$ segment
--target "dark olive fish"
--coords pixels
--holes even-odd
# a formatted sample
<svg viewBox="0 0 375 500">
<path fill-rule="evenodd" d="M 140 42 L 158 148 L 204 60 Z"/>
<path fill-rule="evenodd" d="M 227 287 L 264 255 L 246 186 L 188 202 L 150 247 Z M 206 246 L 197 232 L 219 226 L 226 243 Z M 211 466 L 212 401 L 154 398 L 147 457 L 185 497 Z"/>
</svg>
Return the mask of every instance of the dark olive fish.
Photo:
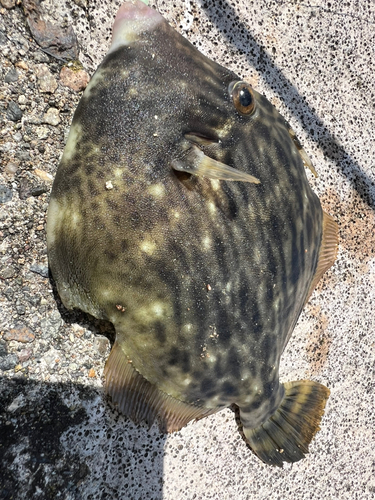
<svg viewBox="0 0 375 500">
<path fill-rule="evenodd" d="M 105 368 L 105 386 L 113 401 L 134 421 L 158 422 L 162 431 L 177 431 L 191 420 L 201 418 L 229 406 L 236 408 L 246 442 L 263 461 L 277 466 L 303 458 L 320 422 L 330 390 L 315 381 L 279 382 L 279 360 L 308 296 L 324 272 L 334 263 L 337 245 L 337 225 L 322 209 L 318 198 L 311 190 L 304 169 L 309 162 L 292 130 L 268 100 L 232 72 L 203 56 L 158 13 L 140 1 L 124 3 L 116 17 L 111 48 L 91 80 L 75 112 L 66 148 L 55 178 L 48 213 L 47 237 L 50 267 L 65 307 L 80 309 L 114 324 L 117 336 Z"/>
</svg>

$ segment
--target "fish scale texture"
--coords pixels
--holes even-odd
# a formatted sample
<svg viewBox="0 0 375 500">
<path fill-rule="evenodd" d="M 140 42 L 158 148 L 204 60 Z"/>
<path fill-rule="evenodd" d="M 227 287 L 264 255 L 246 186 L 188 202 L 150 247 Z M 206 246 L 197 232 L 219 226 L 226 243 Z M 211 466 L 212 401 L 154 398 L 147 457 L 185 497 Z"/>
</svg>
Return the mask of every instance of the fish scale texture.
<svg viewBox="0 0 375 500">
<path fill-rule="evenodd" d="M 318 180 L 308 176 L 325 209 L 338 220 L 340 227 L 340 247 L 337 263 L 318 286 L 306 307 L 283 356 L 282 381 L 309 378 L 324 382 L 332 391 L 321 426 L 305 460 L 276 470 L 264 465 L 244 447 L 231 411 L 227 410 L 196 423 L 165 439 L 155 429 L 138 428 L 109 408 L 100 397 L 100 381 L 83 376 L 89 371 L 85 366 L 97 340 L 80 316 L 71 316 L 60 337 L 56 334 L 42 343 L 48 329 L 58 330 L 52 311 L 58 314 L 52 293 L 46 296 L 49 308 L 34 343 L 30 345 L 34 355 L 28 366 L 29 379 L 24 386 L 17 382 L 20 373 L 13 369 L 1 371 L 9 391 L 1 391 L 3 427 L 7 451 L 1 462 L 8 464 L 6 482 L 12 485 L 13 498 L 23 498 L 32 484 L 35 498 L 45 498 L 48 491 L 55 498 L 78 499 L 82 498 L 223 499 L 264 499 L 269 497 L 288 499 L 372 499 L 375 493 L 374 470 L 374 337 L 375 243 L 373 141 L 371 130 L 375 127 L 373 96 L 375 11 L 373 3 L 314 2 L 313 6 L 274 2 L 158 2 L 157 6 L 173 25 L 210 57 L 239 74 L 267 96 L 292 125 L 319 174 Z M 90 3 L 87 14 L 78 1 L 73 6 L 49 0 L 42 3 L 55 20 L 67 15 L 82 43 L 81 61 L 92 71 L 100 61 L 109 45 L 109 30 L 117 7 L 114 2 Z M 57 358 L 70 360 L 73 353 L 80 353 L 75 365 L 82 369 L 82 391 L 77 380 L 70 388 L 68 371 L 60 373 L 51 368 Z M 6 299 L 2 303 L 2 332 L 13 326 L 16 318 L 32 323 L 37 309 L 25 318 L 17 315 L 16 305 Z M 28 205 L 14 194 L 13 200 L 0 208 L 5 230 L 10 214 L 27 213 Z M 17 245 L 20 249 L 27 241 L 9 233 L 12 245 L 2 257 L 8 257 Z M 5 13 L 21 31 L 24 25 L 23 17 L 14 10 Z M 48 166 L 36 154 L 35 165 L 55 173 L 57 158 Z M 10 351 L 20 358 L 23 345 L 6 341 Z M 35 275 L 32 282 L 48 292 L 50 284 Z M 25 281 L 32 262 L 25 251 L 26 265 L 21 275 Z M 14 63 L 18 57 L 19 43 L 14 35 Z M 96 359 L 101 371 L 107 354 Z M 21 85 L 14 84 L 20 96 L 24 90 Z M 16 389 L 8 382 L 9 377 L 16 381 Z M 44 419 L 39 419 L 36 410 L 44 412 Z M 61 422 L 52 428 L 46 422 Z"/>
</svg>

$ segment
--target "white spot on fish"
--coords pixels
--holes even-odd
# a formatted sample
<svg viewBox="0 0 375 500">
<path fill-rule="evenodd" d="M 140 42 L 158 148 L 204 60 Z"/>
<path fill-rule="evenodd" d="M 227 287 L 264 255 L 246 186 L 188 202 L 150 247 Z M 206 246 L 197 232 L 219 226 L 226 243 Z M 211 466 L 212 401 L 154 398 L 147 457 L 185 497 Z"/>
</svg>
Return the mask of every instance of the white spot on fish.
<svg viewBox="0 0 375 500">
<path fill-rule="evenodd" d="M 70 162 L 76 150 L 76 145 L 81 142 L 82 134 L 82 129 L 81 125 L 77 123 L 72 123 L 64 151 L 63 157 L 61 161 Z"/>
<path fill-rule="evenodd" d="M 220 181 L 215 179 L 211 179 L 211 184 L 212 188 L 214 191 L 218 191 L 220 187 Z"/>
<path fill-rule="evenodd" d="M 76 228 L 80 221 L 81 221 L 81 217 L 80 213 L 74 210 L 70 210 L 69 213 L 71 219 L 70 221 L 71 227 Z"/>
<path fill-rule="evenodd" d="M 108 289 L 103 288 L 101 289 L 100 290 L 100 294 L 101 294 L 103 298 L 107 299 L 111 297 L 111 291 Z"/>
<path fill-rule="evenodd" d="M 154 242 L 150 242 L 150 241 L 145 240 L 141 243 L 140 247 L 142 251 L 149 255 L 151 255 L 153 254 L 156 247 L 156 245 Z"/>
<path fill-rule="evenodd" d="M 75 210 L 74 205 L 68 203 L 65 197 L 61 197 L 58 203 L 54 198 L 51 198 L 48 210 L 47 227 L 48 225 L 47 238 L 47 242 L 50 247 L 55 241 L 55 235 L 59 230 L 61 223 L 68 223 L 71 230 L 75 230 L 81 222 L 81 215 L 79 211 Z"/>
<path fill-rule="evenodd" d="M 144 306 L 138 308 L 134 314 L 134 318 L 136 322 L 140 322 L 142 324 L 149 324 L 154 322 L 157 320 L 164 319 L 170 316 L 170 306 L 167 304 L 160 301 L 156 301 L 151 303 Z"/>
<path fill-rule="evenodd" d="M 212 202 L 208 202 L 208 208 L 211 214 L 215 214 L 216 212 L 216 207 L 214 203 Z M 212 180 L 211 182 L 213 182 Z"/>
<path fill-rule="evenodd" d="M 103 72 L 99 70 L 94 73 L 89 82 L 89 83 L 86 88 L 84 93 L 84 97 L 88 99 L 91 97 L 91 93 L 92 89 L 96 87 L 100 83 L 104 76 Z"/>
<path fill-rule="evenodd" d="M 151 308 L 154 314 L 154 316 L 158 317 L 162 317 L 164 313 L 164 308 L 162 303 L 157 303 L 159 302 L 152 304 L 152 308 Z"/>
<path fill-rule="evenodd" d="M 202 245 L 205 250 L 208 250 L 211 246 L 211 240 L 207 235 L 202 241 Z"/>
<path fill-rule="evenodd" d="M 48 209 L 47 226 L 47 242 L 48 246 L 52 246 L 54 244 L 55 240 L 56 227 L 58 224 L 60 212 L 60 207 L 59 203 L 54 199 L 56 198 L 51 197 Z"/>
<path fill-rule="evenodd" d="M 213 355 L 211 353 L 208 357 L 208 361 L 212 364 L 214 364 L 215 363 L 217 358 Z"/>
<path fill-rule="evenodd" d="M 111 181 L 107 181 L 105 185 L 106 189 L 109 190 L 113 189 L 113 185 Z"/>
<path fill-rule="evenodd" d="M 148 192 L 153 196 L 157 198 L 162 198 L 165 194 L 165 189 L 163 185 L 164 184 L 159 183 L 151 185 L 148 189 Z"/>
<path fill-rule="evenodd" d="M 183 330 L 186 332 L 191 332 L 192 328 L 192 324 L 190 323 L 188 323 L 183 326 Z"/>
</svg>

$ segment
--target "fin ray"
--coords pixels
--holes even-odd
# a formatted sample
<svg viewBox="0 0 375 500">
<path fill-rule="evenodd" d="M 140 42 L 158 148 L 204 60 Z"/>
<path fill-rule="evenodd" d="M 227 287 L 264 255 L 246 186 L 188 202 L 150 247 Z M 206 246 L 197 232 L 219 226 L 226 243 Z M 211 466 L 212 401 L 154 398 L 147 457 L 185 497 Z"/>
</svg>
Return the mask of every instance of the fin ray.
<svg viewBox="0 0 375 500">
<path fill-rule="evenodd" d="M 324 274 L 334 263 L 337 257 L 338 245 L 338 226 L 334 219 L 327 213 L 323 209 L 323 220 L 322 224 L 323 226 L 321 248 L 320 246 L 318 261 L 315 273 L 309 289 L 305 303 L 308 301 L 313 291 Z"/>
<path fill-rule="evenodd" d="M 135 369 L 117 341 L 116 341 L 107 360 L 104 371 L 106 393 L 111 396 L 113 403 L 117 405 L 121 412 L 137 423 L 144 421 L 151 427 L 155 420 L 158 420 L 160 431 L 165 432 L 173 432 L 180 429 L 192 420 L 199 419 L 214 413 L 219 409 L 210 409 L 184 403 L 165 393 L 149 382 Z"/>
<path fill-rule="evenodd" d="M 256 455 L 264 462 L 271 465 L 282 467 L 284 461 L 291 463 L 301 460 L 308 451 L 308 446 L 315 434 L 320 428 L 319 426 L 330 391 L 324 386 L 316 382 L 307 380 L 284 383 L 285 394 L 280 406 L 272 416 L 257 428 L 247 428 L 243 427 L 242 432 L 247 443 Z"/>
</svg>

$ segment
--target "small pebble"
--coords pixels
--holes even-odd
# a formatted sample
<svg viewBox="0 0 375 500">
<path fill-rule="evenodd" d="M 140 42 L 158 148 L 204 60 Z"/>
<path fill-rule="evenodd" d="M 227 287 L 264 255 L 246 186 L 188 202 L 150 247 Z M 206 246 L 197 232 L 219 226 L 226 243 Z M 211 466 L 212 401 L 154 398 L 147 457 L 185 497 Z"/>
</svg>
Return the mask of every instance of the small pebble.
<svg viewBox="0 0 375 500">
<path fill-rule="evenodd" d="M 1 339 L 0 340 L 0 358 L 5 357 L 7 356 L 8 352 L 7 347 L 7 343 Z"/>
<path fill-rule="evenodd" d="M 19 61 L 14 65 L 17 67 L 23 70 L 28 71 L 28 69 L 29 69 L 27 64 L 25 64 L 27 63 L 23 61 Z"/>
<path fill-rule="evenodd" d="M 8 202 L 12 200 L 13 194 L 12 190 L 10 189 L 5 185 L 0 185 L 0 204 L 3 204 Z"/>
<path fill-rule="evenodd" d="M 48 182 L 52 182 L 53 180 L 53 176 L 43 170 L 37 168 L 32 172 L 42 180 Z"/>
<path fill-rule="evenodd" d="M 26 399 L 23 393 L 21 393 L 17 395 L 9 406 L 8 405 L 7 411 L 12 412 L 16 411 L 17 410 L 25 405 Z"/>
<path fill-rule="evenodd" d="M 7 83 L 17 82 L 19 74 L 15 68 L 11 68 L 7 73 L 4 78 L 4 82 Z"/>
<path fill-rule="evenodd" d="M 18 359 L 20 363 L 23 363 L 27 361 L 31 356 L 33 351 L 30 349 L 22 349 L 22 350 L 18 352 Z"/>
<path fill-rule="evenodd" d="M 45 64 L 41 64 L 36 67 L 36 72 L 38 80 L 38 85 L 41 92 L 46 93 L 54 93 L 58 85 L 56 80 Z"/>
<path fill-rule="evenodd" d="M 11 266 L 8 266 L 6 267 L 0 271 L 0 278 L 4 279 L 8 279 L 12 278 L 16 276 L 17 272 L 15 268 Z"/>
<path fill-rule="evenodd" d="M 28 151 L 23 151 L 21 150 L 16 153 L 17 158 L 21 161 L 29 161 L 31 159 L 30 154 Z"/>
<path fill-rule="evenodd" d="M 0 2 L 3 7 L 7 9 L 11 9 L 15 7 L 16 3 L 16 0 L 0 0 Z"/>
<path fill-rule="evenodd" d="M 49 127 L 41 126 L 39 127 L 37 127 L 36 130 L 37 137 L 40 139 L 45 139 L 49 136 L 50 132 L 48 128 Z"/>
<path fill-rule="evenodd" d="M 8 341 L 13 340 L 24 343 L 29 343 L 34 341 L 35 337 L 35 335 L 28 327 L 21 323 L 15 327 L 4 333 L 3 338 L 4 340 Z"/>
<path fill-rule="evenodd" d="M 31 270 L 34 274 L 35 273 L 39 274 L 45 278 L 48 278 L 48 266 L 37 264 L 32 264 L 30 267 L 30 272 Z"/>
<path fill-rule="evenodd" d="M 13 101 L 9 101 L 8 107 L 6 115 L 9 120 L 16 122 L 21 120 L 23 115 L 22 111 L 18 105 L 18 104 Z"/>
<path fill-rule="evenodd" d="M 8 354 L 8 355 L 2 358 L 0 358 L 0 369 L 4 371 L 7 371 L 13 369 L 18 363 L 18 359 L 17 355 L 13 354 Z"/>
<path fill-rule="evenodd" d="M 99 355 L 104 356 L 106 353 L 109 346 L 109 341 L 106 337 L 102 337 L 96 336 L 94 339 L 93 345 L 95 350 L 97 351 Z"/>
<path fill-rule="evenodd" d="M 18 132 L 13 135 L 13 139 L 17 142 L 20 142 L 22 139 L 22 134 L 19 132 Z"/>
<path fill-rule="evenodd" d="M 56 108 L 52 107 L 48 109 L 48 111 L 44 114 L 42 122 L 53 126 L 57 126 L 61 121 L 59 114 L 59 112 Z"/>
<path fill-rule="evenodd" d="M 34 55 L 34 60 L 39 63 L 48 63 L 49 61 L 49 56 L 45 53 L 41 51 L 36 51 Z"/>
<path fill-rule="evenodd" d="M 24 315 L 26 313 L 26 309 L 24 305 L 20 305 L 16 306 L 16 311 L 18 315 Z"/>
<path fill-rule="evenodd" d="M 60 80 L 62 84 L 70 88 L 75 91 L 81 91 L 85 89 L 89 81 L 89 76 L 86 71 L 81 69 L 76 71 L 64 65 L 60 73 Z"/>
</svg>

